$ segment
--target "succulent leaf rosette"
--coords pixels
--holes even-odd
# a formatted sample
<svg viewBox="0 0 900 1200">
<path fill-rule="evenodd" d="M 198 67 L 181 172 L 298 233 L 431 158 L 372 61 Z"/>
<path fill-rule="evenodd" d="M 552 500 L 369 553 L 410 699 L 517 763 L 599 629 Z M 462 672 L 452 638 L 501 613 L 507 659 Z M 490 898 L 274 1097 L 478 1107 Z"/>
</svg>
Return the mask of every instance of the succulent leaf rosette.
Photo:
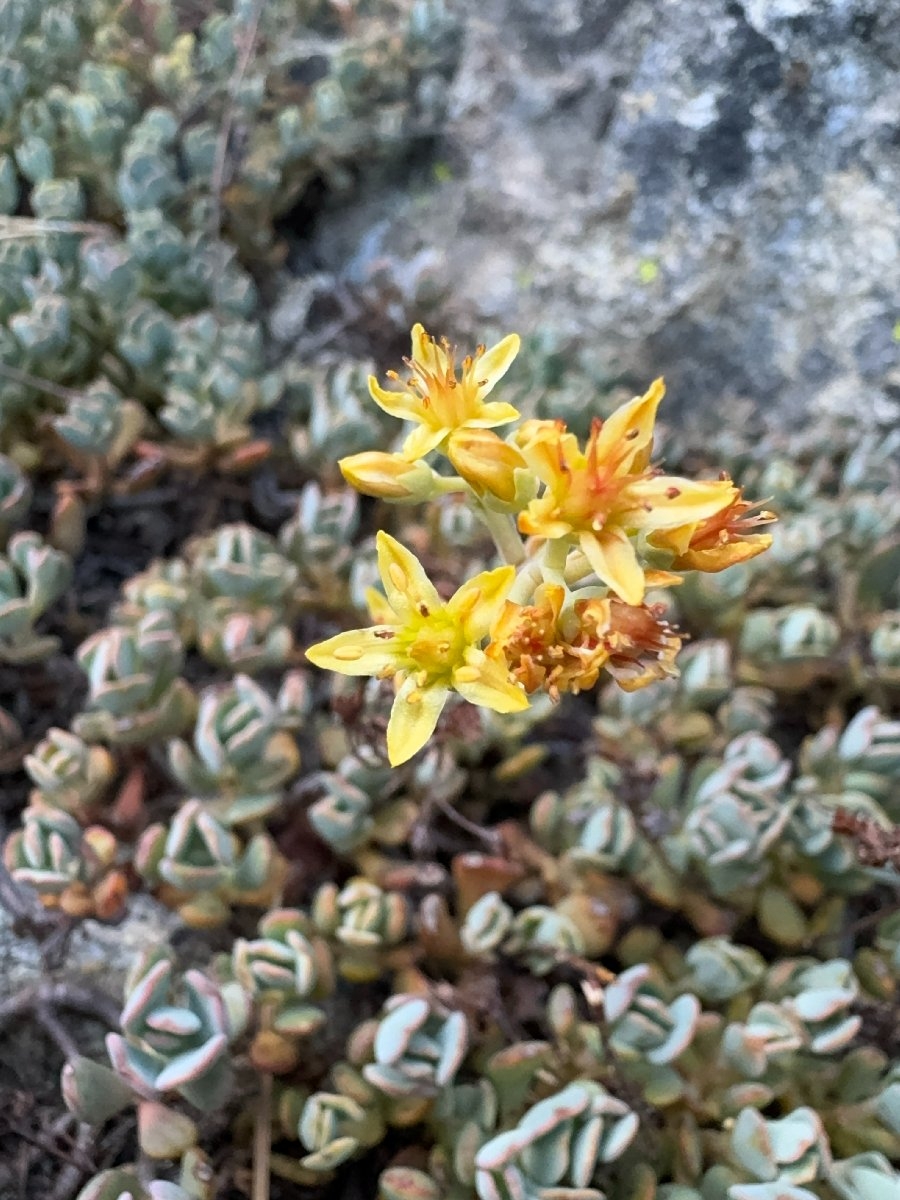
<svg viewBox="0 0 900 1200">
<path fill-rule="evenodd" d="M 363 1073 L 366 1080 L 389 1097 L 432 1097 L 451 1084 L 468 1049 L 469 1039 L 466 1017 L 460 1012 L 442 1012 L 424 997 L 395 995 L 388 1002 L 375 1034 L 373 1050 L 375 1061 L 364 1066 Z"/>
<path fill-rule="evenodd" d="M 234 825 L 267 816 L 280 802 L 282 787 L 299 768 L 300 758 L 294 738 L 282 726 L 284 718 L 277 703 L 247 676 L 238 675 L 228 686 L 207 690 L 200 699 L 192 747 L 180 739 L 170 742 L 168 749 L 169 766 L 179 782 L 192 794 L 204 798 L 208 808 L 227 824 Z"/>
<path fill-rule="evenodd" d="M 514 1129 L 497 1135 L 482 1146 L 475 1156 L 475 1186 L 479 1200 L 509 1200 L 512 1196 L 535 1200 L 551 1195 L 562 1200 L 601 1200 L 602 1192 L 589 1186 L 600 1164 L 614 1161 L 624 1152 L 638 1131 L 638 1118 L 624 1102 L 608 1094 L 602 1086 L 594 1082 L 578 1081 L 529 1109 Z"/>
<path fill-rule="evenodd" d="M 150 959 L 149 965 L 140 964 L 131 979 L 126 1002 L 120 1018 L 121 1034 L 109 1033 L 106 1046 L 114 1070 L 140 1096 L 150 1100 L 175 1093 L 203 1111 L 213 1111 L 221 1106 L 230 1091 L 232 1072 L 229 1045 L 235 1033 L 223 994 L 211 979 L 198 970 L 189 970 L 179 979 L 169 958 Z"/>
</svg>

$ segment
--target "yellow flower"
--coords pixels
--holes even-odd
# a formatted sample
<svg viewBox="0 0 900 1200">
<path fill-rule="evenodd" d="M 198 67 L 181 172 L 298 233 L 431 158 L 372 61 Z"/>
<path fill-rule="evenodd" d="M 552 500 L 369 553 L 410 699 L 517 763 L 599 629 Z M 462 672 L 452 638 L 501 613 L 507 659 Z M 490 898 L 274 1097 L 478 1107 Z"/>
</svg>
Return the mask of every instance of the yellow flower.
<svg viewBox="0 0 900 1200">
<path fill-rule="evenodd" d="M 774 513 L 759 509 L 759 505 L 743 499 L 740 489 L 735 488 L 732 501 L 717 513 L 703 520 L 654 534 L 648 539 L 654 547 L 671 550 L 674 556 L 671 566 L 676 570 L 695 570 L 714 573 L 741 562 L 745 562 L 768 549 L 772 542 L 772 535 L 754 532 L 758 526 L 774 522 L 777 518 Z"/>
<path fill-rule="evenodd" d="M 399 455 L 376 451 L 367 451 L 339 459 L 338 465 L 346 481 L 358 491 L 366 495 L 388 500 L 417 502 L 429 499 L 433 493 L 435 472 L 424 463 L 413 463 Z"/>
<path fill-rule="evenodd" d="M 510 566 L 484 572 L 461 586 L 449 601 L 443 602 L 415 556 L 387 534 L 379 531 L 376 540 L 380 572 L 387 599 L 377 602 L 378 626 L 341 633 L 307 650 L 307 656 L 315 665 L 347 675 L 373 675 L 394 680 L 396 693 L 387 732 L 388 758 L 396 766 L 413 756 L 430 738 L 451 689 L 473 703 L 504 713 L 527 709 L 528 698 L 503 665 L 487 657 L 481 645 L 513 581 L 516 570 Z"/>
<path fill-rule="evenodd" d="M 662 474 L 649 467 L 656 410 L 665 392 L 662 380 L 656 380 L 647 393 L 618 408 L 606 421 L 595 420 L 584 451 L 562 422 L 527 421 L 515 436 L 529 466 L 547 487 L 518 518 L 521 533 L 552 539 L 570 539 L 579 546 L 599 579 L 630 605 L 642 603 L 647 583 L 630 535 L 681 527 L 710 517 L 731 503 L 737 490 L 729 480 L 697 482 Z"/>
<path fill-rule="evenodd" d="M 412 328 L 412 354 L 404 361 L 410 373 L 404 389 L 398 372 L 388 372 L 388 379 L 401 385 L 402 391 L 383 390 L 373 375 L 368 380 L 370 395 L 383 410 L 398 418 L 417 422 L 419 427 L 406 438 L 402 452 L 404 457 L 413 462 L 438 448 L 454 430 L 465 428 L 491 428 L 516 419 L 519 413 L 512 405 L 502 402 L 485 402 L 484 398 L 507 371 L 518 352 L 520 340 L 516 334 L 508 335 L 488 351 L 483 345 L 463 360 L 458 378 L 452 348 L 445 338 L 439 345 L 420 323 Z"/>
<path fill-rule="evenodd" d="M 488 429 L 462 429 L 450 435 L 447 445 L 446 453 L 457 473 L 480 495 L 488 494 L 511 506 L 532 477 L 521 452 Z M 537 488 L 536 479 L 530 493 L 532 497 Z"/>
</svg>

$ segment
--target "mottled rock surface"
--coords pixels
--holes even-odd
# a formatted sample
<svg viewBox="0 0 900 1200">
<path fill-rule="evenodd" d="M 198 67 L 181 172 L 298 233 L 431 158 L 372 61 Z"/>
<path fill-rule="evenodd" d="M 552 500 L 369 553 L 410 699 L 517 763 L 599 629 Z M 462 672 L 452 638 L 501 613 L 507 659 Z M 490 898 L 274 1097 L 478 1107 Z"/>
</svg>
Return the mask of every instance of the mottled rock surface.
<svg viewBox="0 0 900 1200">
<path fill-rule="evenodd" d="M 744 396 L 793 418 L 823 405 L 890 416 L 900 390 L 900 0 L 456 0 L 465 28 L 460 69 L 452 85 L 451 116 L 435 180 L 376 192 L 361 206 L 322 221 L 315 251 L 319 262 L 356 286 L 384 271 L 385 260 L 416 265 L 416 279 L 403 284 L 410 301 L 386 312 L 400 324 L 422 310 L 423 290 L 445 292 L 431 307 L 437 324 L 462 337 L 493 330 L 548 331 L 555 343 L 590 361 L 595 377 L 636 387 L 663 371 L 670 386 L 671 406 L 720 417 L 722 401 Z"/>
</svg>

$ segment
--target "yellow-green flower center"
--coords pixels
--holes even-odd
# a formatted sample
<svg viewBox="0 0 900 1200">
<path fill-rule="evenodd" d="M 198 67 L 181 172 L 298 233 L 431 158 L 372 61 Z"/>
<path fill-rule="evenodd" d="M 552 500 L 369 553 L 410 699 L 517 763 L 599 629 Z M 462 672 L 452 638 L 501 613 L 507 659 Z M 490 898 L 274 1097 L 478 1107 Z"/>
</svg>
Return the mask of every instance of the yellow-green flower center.
<svg viewBox="0 0 900 1200">
<path fill-rule="evenodd" d="M 465 640 L 462 629 L 444 611 L 427 615 L 420 626 L 409 629 L 406 653 L 418 669 L 427 673 L 429 680 L 448 679 L 454 667 L 462 661 L 465 649 Z"/>
</svg>

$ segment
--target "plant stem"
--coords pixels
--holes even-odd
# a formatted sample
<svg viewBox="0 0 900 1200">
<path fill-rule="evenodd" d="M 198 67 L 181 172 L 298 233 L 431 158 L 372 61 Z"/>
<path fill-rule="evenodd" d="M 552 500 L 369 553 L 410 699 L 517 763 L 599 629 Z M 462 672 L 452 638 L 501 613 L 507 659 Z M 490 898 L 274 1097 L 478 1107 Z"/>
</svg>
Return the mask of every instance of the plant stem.
<svg viewBox="0 0 900 1200">
<path fill-rule="evenodd" d="M 480 503 L 477 510 L 491 534 L 500 555 L 506 563 L 517 566 L 523 562 L 525 558 L 524 548 L 513 519 L 510 514 L 496 513 Z"/>
<path fill-rule="evenodd" d="M 535 558 L 527 564 L 518 574 L 507 597 L 510 602 L 521 605 L 528 603 L 532 598 L 535 589 L 543 579 L 540 560 Z"/>
<path fill-rule="evenodd" d="M 260 1093 L 254 1129 L 253 1152 L 252 1200 L 269 1200 L 270 1190 L 271 1120 L 273 1084 L 273 1076 L 267 1072 L 261 1075 Z"/>
<path fill-rule="evenodd" d="M 436 475 L 434 485 L 435 491 L 434 495 L 440 495 L 451 494 L 469 490 L 469 486 L 464 479 L 457 475 L 447 476 Z"/>
</svg>

